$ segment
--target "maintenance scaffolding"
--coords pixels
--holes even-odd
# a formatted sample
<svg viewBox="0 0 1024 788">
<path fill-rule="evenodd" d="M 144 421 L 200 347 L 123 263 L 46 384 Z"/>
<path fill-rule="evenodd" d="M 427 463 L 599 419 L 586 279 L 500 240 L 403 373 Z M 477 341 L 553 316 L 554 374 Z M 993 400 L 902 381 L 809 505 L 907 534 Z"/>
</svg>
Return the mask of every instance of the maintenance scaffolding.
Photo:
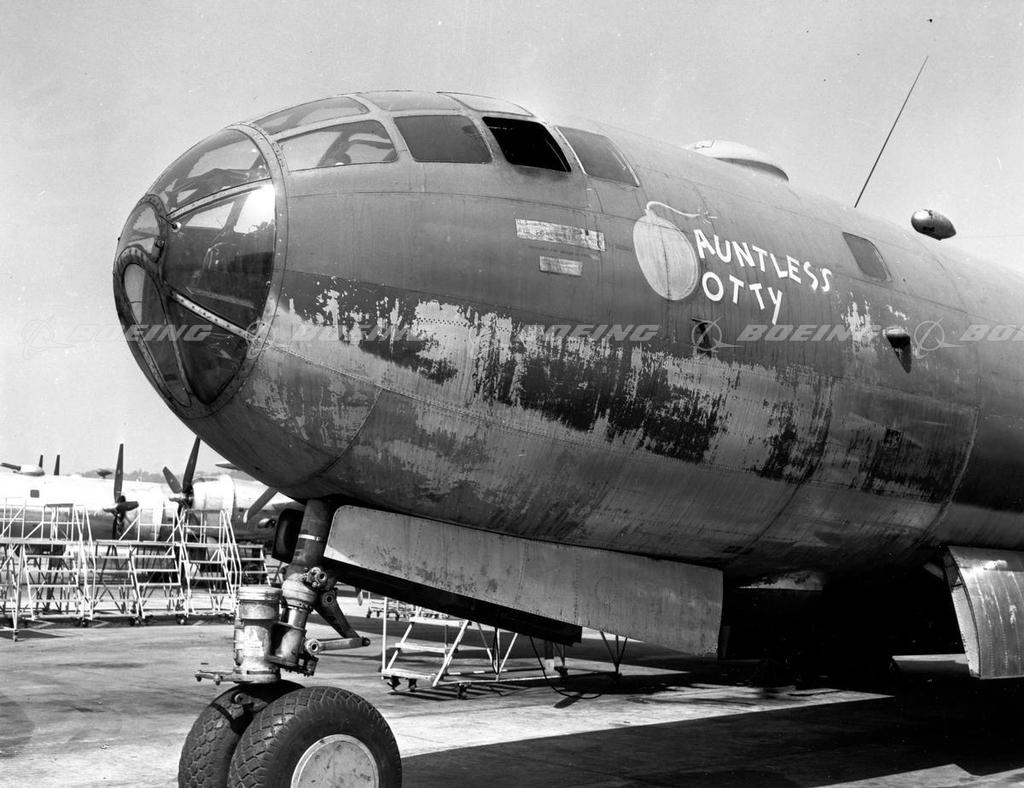
<svg viewBox="0 0 1024 788">
<path fill-rule="evenodd" d="M 71 620 L 85 627 L 98 620 L 124 619 L 135 625 L 156 616 L 176 617 L 180 623 L 202 616 L 234 617 L 239 586 L 270 583 L 262 545 L 236 542 L 228 512 L 200 512 L 183 508 L 170 526 L 167 539 L 145 540 L 137 538 L 141 532 L 137 518 L 127 522 L 120 539 L 94 540 L 87 510 L 76 504 L 48 504 L 32 512 L 23 500 L 5 499 L 0 502 L 0 620 L 8 619 L 14 641 L 26 622 Z"/>
</svg>

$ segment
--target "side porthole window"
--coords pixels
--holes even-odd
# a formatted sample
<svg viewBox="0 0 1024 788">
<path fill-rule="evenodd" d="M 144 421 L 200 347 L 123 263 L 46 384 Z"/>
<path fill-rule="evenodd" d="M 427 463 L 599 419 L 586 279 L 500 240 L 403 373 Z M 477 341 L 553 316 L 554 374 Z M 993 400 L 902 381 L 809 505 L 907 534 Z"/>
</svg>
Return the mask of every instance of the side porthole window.
<svg viewBox="0 0 1024 788">
<path fill-rule="evenodd" d="M 40 494 L 38 489 L 31 489 L 30 492 L 30 498 L 39 498 Z"/>
<path fill-rule="evenodd" d="M 486 163 L 491 161 L 491 156 L 479 131 L 468 118 L 458 115 L 426 115 L 422 116 L 401 116 L 394 119 L 409 148 L 410 153 L 415 160 L 421 162 L 469 163 Z"/>
<path fill-rule="evenodd" d="M 864 238 L 848 233 L 842 234 L 861 272 L 868 277 L 879 280 L 889 280 L 889 274 L 881 254 L 872 242 Z"/>
<path fill-rule="evenodd" d="M 608 137 L 602 135 L 573 128 L 557 127 L 576 153 L 585 172 L 591 177 L 613 181 L 634 187 L 639 186 L 636 178 L 625 159 Z"/>
<path fill-rule="evenodd" d="M 570 168 L 566 157 L 554 139 L 544 126 L 535 122 L 510 118 L 484 117 L 483 120 L 492 133 L 507 161 L 514 165 L 547 169 L 569 173 Z"/>
</svg>

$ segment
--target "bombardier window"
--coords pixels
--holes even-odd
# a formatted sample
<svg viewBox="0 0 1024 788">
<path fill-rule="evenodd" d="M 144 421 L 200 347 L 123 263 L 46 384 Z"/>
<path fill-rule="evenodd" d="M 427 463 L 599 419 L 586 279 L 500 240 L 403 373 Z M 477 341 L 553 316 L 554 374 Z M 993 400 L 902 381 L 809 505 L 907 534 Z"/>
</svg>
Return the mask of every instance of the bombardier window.
<svg viewBox="0 0 1024 788">
<path fill-rule="evenodd" d="M 614 181 L 636 187 L 638 183 L 629 165 L 610 139 L 602 135 L 573 128 L 558 127 L 577 155 L 585 172 L 592 177 Z"/>
<path fill-rule="evenodd" d="M 368 109 L 354 99 L 344 96 L 339 96 L 302 104 L 282 110 L 255 121 L 255 125 L 261 126 L 268 134 L 274 134 L 303 125 L 329 120 L 367 113 Z"/>
<path fill-rule="evenodd" d="M 539 123 L 516 119 L 492 117 L 483 117 L 484 122 L 492 132 L 507 161 L 514 165 L 540 168 L 566 172 L 571 170 L 564 155 L 549 132 Z"/>
<path fill-rule="evenodd" d="M 266 185 L 221 203 L 203 208 L 184 217 L 176 231 L 171 235 L 163 256 L 163 271 L 167 283 L 193 301 L 238 326 L 247 327 L 259 317 L 270 283 L 274 252 L 275 224 L 275 193 L 272 186 Z"/>
<path fill-rule="evenodd" d="M 393 144 L 385 129 L 379 122 L 370 120 L 350 123 L 319 129 L 280 140 L 280 144 L 285 156 L 290 170 L 297 170 L 359 164 L 392 162 L 398 158 Z"/>
<path fill-rule="evenodd" d="M 881 254 L 872 242 L 864 238 L 848 233 L 842 234 L 860 270 L 868 277 L 881 280 L 887 280 L 889 275 Z"/>
<path fill-rule="evenodd" d="M 414 159 L 421 162 L 484 163 L 491 161 L 491 156 L 481 135 L 473 123 L 467 117 L 456 115 L 433 115 L 429 116 L 411 116 L 395 117 L 395 122 L 405 140 Z"/>
</svg>

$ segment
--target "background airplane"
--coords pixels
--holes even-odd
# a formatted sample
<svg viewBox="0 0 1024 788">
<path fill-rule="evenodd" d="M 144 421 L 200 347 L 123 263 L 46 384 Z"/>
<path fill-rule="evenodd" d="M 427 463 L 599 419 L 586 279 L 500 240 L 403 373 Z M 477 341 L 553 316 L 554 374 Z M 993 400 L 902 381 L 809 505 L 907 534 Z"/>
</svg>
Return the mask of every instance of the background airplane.
<svg viewBox="0 0 1024 788">
<path fill-rule="evenodd" d="M 5 462 L 0 462 L 0 467 L 6 468 L 20 475 L 35 476 L 41 476 L 45 474 L 43 467 L 43 455 L 40 455 L 39 460 L 37 465 L 23 464 L 17 464 Z M 54 475 L 58 475 L 60 458 L 58 454 L 55 462 Z"/>
<path fill-rule="evenodd" d="M 41 466 L 13 466 L 15 473 L 0 475 L 0 502 L 3 506 L 3 520 L 8 522 L 7 528 L 21 528 L 14 520 L 28 528 L 41 521 L 44 507 L 72 503 L 84 507 L 88 513 L 93 537 L 101 539 L 114 538 L 149 539 L 166 538 L 180 509 L 188 509 L 196 516 L 227 511 L 237 540 L 266 542 L 272 534 L 271 527 L 276 516 L 287 507 L 301 508 L 299 504 L 255 481 L 236 478 L 227 474 L 195 476 L 195 465 L 199 447 L 199 439 L 193 445 L 181 481 L 165 466 L 164 472 L 167 484 L 123 479 L 123 445 L 119 446 L 116 470 L 99 469 L 101 479 L 77 474 L 59 476 L 59 455 L 52 475 L 43 473 Z"/>
</svg>

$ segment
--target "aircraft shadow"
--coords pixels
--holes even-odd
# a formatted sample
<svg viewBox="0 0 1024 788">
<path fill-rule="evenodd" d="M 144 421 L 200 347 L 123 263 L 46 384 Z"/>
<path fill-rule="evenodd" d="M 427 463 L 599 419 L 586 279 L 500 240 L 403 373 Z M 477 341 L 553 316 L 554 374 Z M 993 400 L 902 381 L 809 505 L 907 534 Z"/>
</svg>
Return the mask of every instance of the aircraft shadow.
<svg viewBox="0 0 1024 788">
<path fill-rule="evenodd" d="M 1024 780 L 1024 752 L 1020 748 L 1023 726 L 1015 693 L 957 683 L 944 687 L 915 687 L 893 697 L 736 714 L 673 723 L 623 727 L 587 733 L 539 738 L 418 755 L 403 759 L 406 784 L 413 786 L 444 786 L 474 783 L 486 774 L 489 788 L 537 784 L 609 786 L 648 785 L 804 787 L 873 779 L 886 781 L 904 773 L 953 766 L 979 777 L 1019 769 L 1010 780 Z M 935 774 L 945 784 L 961 772 Z"/>
</svg>

